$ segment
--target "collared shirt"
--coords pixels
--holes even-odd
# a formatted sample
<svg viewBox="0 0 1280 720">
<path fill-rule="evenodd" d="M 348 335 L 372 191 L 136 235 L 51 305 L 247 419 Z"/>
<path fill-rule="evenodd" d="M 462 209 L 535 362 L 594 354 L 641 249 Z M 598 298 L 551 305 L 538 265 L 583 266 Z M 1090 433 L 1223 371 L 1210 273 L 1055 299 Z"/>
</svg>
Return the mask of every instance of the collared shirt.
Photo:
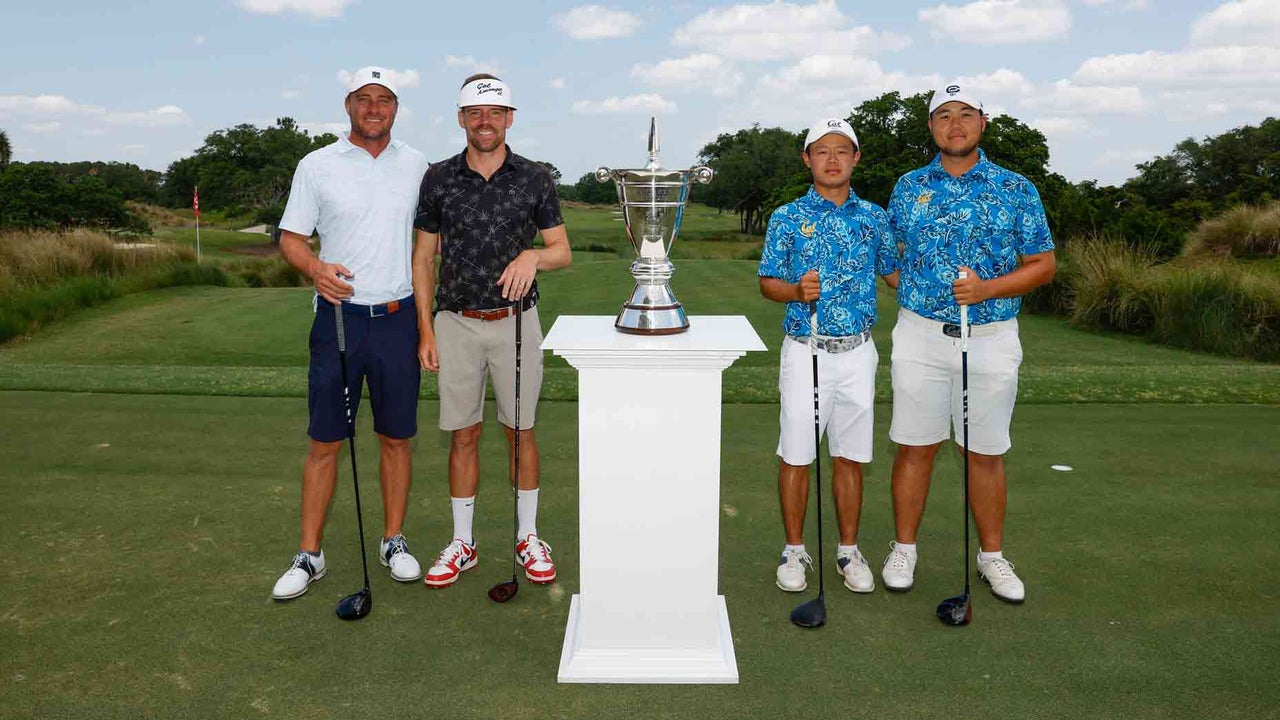
<svg viewBox="0 0 1280 720">
<path fill-rule="evenodd" d="M 293 177 L 291 191 L 279 227 L 306 237 L 317 231 L 320 237 L 320 260 L 345 266 L 355 277 L 346 280 L 355 288 L 350 303 L 374 305 L 405 297 L 411 293 L 412 222 L 416 205 L 416 190 L 428 165 L 425 155 L 395 139 L 375 158 L 342 134 L 337 142 L 307 154 L 299 163 Z"/>
<path fill-rule="evenodd" d="M 466 164 L 466 151 L 432 166 L 422 181 L 415 224 L 420 229 L 440 236 L 441 260 L 436 295 L 436 310 L 492 309 L 511 305 L 502 296 L 497 281 L 508 264 L 525 250 L 530 249 L 537 232 L 563 225 L 563 220 L 554 181 L 546 168 L 512 152 L 508 146 L 505 161 L 488 181 Z M 538 296 L 536 279 L 527 296 L 535 303 Z"/>
<path fill-rule="evenodd" d="M 839 206 L 824 198 L 811 186 L 806 195 L 775 210 L 770 218 L 758 271 L 759 277 L 774 277 L 796 284 L 807 271 L 819 270 L 821 293 L 818 303 L 818 334 L 826 336 L 850 336 L 869 330 L 876 320 L 876 276 L 889 274 L 897 270 L 897 249 L 889 230 L 885 211 L 874 204 L 860 199 L 851 190 L 849 199 Z M 788 335 L 808 336 L 810 332 L 809 303 L 791 301 L 786 304 L 783 328 Z"/>
<path fill-rule="evenodd" d="M 1054 250 L 1054 245 L 1036 187 L 1024 177 L 988 161 L 980 149 L 978 163 L 961 177 L 952 177 L 942 166 L 940 153 L 929 165 L 903 175 L 896 185 L 887 208 L 894 237 L 902 246 L 901 274 L 897 297 L 900 306 L 925 317 L 947 323 L 959 323 L 959 310 L 952 291 L 960 265 L 971 268 L 984 280 L 1006 275 L 1018 267 L 1020 257 Z M 1022 300 L 1015 298 L 993 298 L 969 307 L 969 321 L 976 325 L 1011 319 L 1017 315 Z"/>
</svg>

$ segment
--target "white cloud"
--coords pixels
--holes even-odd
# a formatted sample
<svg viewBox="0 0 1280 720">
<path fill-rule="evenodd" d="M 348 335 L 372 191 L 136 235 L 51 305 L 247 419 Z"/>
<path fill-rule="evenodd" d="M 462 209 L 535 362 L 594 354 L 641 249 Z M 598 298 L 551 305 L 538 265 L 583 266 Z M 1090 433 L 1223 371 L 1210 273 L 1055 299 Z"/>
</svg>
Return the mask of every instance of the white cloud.
<svg viewBox="0 0 1280 720">
<path fill-rule="evenodd" d="M 1027 43 L 1066 38 L 1071 25 L 1070 10 L 1064 0 L 978 0 L 964 5 L 954 6 L 945 4 L 919 10 L 916 17 L 930 28 L 930 35 L 935 38 L 984 45 Z"/>
<path fill-rule="evenodd" d="M 562 77 L 552 78 L 548 83 L 549 87 L 556 90 L 562 90 L 567 88 L 567 81 Z"/>
<path fill-rule="evenodd" d="M 190 118 L 179 106 L 167 105 L 141 111 L 125 111 L 113 110 L 97 106 L 80 104 L 64 96 L 57 95 L 15 96 L 0 96 L 0 117 L 29 117 L 37 124 L 55 122 L 57 118 L 91 120 L 114 124 L 147 127 L 157 127 L 190 124 Z"/>
<path fill-rule="evenodd" d="M 499 63 L 493 60 L 479 60 L 470 55 L 462 56 L 446 55 L 445 60 L 446 67 L 455 68 L 461 68 L 470 72 L 485 72 L 496 75 L 502 72 L 502 68 Z"/>
<path fill-rule="evenodd" d="M 1222 86 L 1269 88 L 1273 91 L 1280 82 L 1280 48 L 1259 46 L 1213 47 L 1170 52 L 1151 51 L 1089 58 L 1083 62 L 1074 74 L 1074 79 L 1084 84 L 1170 87 L 1174 86 L 1189 87 Z"/>
<path fill-rule="evenodd" d="M 198 34 L 198 35 L 193 36 L 192 41 L 193 45 L 199 46 L 203 45 L 206 41 L 206 36 Z"/>
<path fill-rule="evenodd" d="M 1198 18 L 1193 24 L 1191 30 L 1191 43 L 1197 46 L 1230 45 L 1274 45 L 1280 33 L 1280 9 L 1275 0 L 1236 0 L 1222 4 L 1212 11 Z"/>
<path fill-rule="evenodd" d="M 1032 120 L 1027 124 L 1040 131 L 1052 140 L 1084 136 L 1090 128 L 1088 121 L 1080 117 L 1063 117 L 1047 116 Z"/>
<path fill-rule="evenodd" d="M 695 54 L 683 58 L 663 60 L 655 65 L 634 65 L 630 73 L 631 77 L 652 86 L 687 91 L 705 89 L 710 90 L 713 96 L 726 97 L 735 95 L 743 82 L 743 76 L 731 63 L 718 56 L 710 54 Z"/>
<path fill-rule="evenodd" d="M 47 121 L 45 122 L 28 123 L 22 127 L 29 132 L 42 133 L 55 132 L 59 130 L 64 126 L 60 121 Z"/>
<path fill-rule="evenodd" d="M 1118 5 L 1119 9 L 1127 11 L 1132 10 L 1142 10 L 1147 9 L 1149 5 L 1148 0 L 1082 0 L 1083 4 L 1090 6 L 1109 6 Z"/>
<path fill-rule="evenodd" d="M 293 13 L 319 18 L 335 18 L 341 16 L 345 6 L 351 4 L 352 0 L 238 0 L 238 5 L 243 9 L 252 13 L 274 15 Z"/>
<path fill-rule="evenodd" d="M 418 87 L 420 79 L 418 71 L 413 69 L 397 70 L 388 68 L 386 71 L 389 75 L 389 79 L 401 90 L 408 88 L 414 88 Z M 337 80 L 344 88 L 349 84 L 354 76 L 354 71 L 348 71 L 344 69 L 340 69 L 337 74 Z"/>
<path fill-rule="evenodd" d="M 908 95 L 930 89 L 943 81 L 936 75 L 917 76 L 898 72 L 886 72 L 875 60 L 849 55 L 813 55 L 802 59 L 798 62 L 762 77 L 751 91 L 751 108 L 760 121 L 769 124 L 787 123 L 807 125 L 817 117 L 844 116 L 863 101 L 879 96 L 889 87 Z"/>
<path fill-rule="evenodd" d="M 677 107 L 675 103 L 664 99 L 659 94 L 640 94 L 624 97 L 611 97 L 600 101 L 582 100 L 574 102 L 572 108 L 574 113 L 584 114 L 668 114 L 677 112 Z"/>
<path fill-rule="evenodd" d="M 299 99 L 302 95 L 301 91 L 290 89 L 286 89 L 281 91 L 281 98 L 288 100 L 294 100 Z"/>
<path fill-rule="evenodd" d="M 672 40 L 676 46 L 693 48 L 735 60 L 777 60 L 799 57 L 808 54 L 836 53 L 867 56 L 887 50 L 902 49 L 910 44 L 910 38 L 888 32 L 878 33 L 868 26 L 852 26 L 850 19 L 841 12 L 833 0 L 820 0 L 811 5 L 778 2 L 762 5 L 742 4 L 708 10 L 676 30 Z"/>
<path fill-rule="evenodd" d="M 1049 90 L 1042 90 L 1024 99 L 1024 104 L 1028 107 L 1063 115 L 1128 114 L 1140 114 L 1149 108 L 1140 89 L 1132 86 L 1095 86 L 1077 85 L 1068 80 L 1058 80 Z"/>
<path fill-rule="evenodd" d="M 349 123 L 339 122 L 299 122 L 297 127 L 306 131 L 313 136 L 329 133 L 340 135 L 349 132 L 350 128 Z"/>
<path fill-rule="evenodd" d="M 619 10 L 612 10 L 596 4 L 576 7 L 563 14 L 555 16 L 551 22 L 556 28 L 573 39 L 582 40 L 596 40 L 629 36 L 642 24 L 639 17 L 628 12 Z"/>
</svg>

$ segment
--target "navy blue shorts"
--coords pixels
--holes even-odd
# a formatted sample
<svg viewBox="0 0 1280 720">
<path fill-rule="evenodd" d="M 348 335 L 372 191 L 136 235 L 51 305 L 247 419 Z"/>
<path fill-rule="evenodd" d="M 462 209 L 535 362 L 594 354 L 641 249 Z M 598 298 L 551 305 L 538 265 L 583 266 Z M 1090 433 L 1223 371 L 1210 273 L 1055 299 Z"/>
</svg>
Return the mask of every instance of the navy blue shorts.
<svg viewBox="0 0 1280 720">
<path fill-rule="evenodd" d="M 372 317 L 365 306 L 343 305 L 346 345 L 347 381 L 350 387 L 353 413 L 358 409 L 363 387 L 367 380 L 376 433 L 392 438 L 413 438 L 417 429 L 417 407 L 421 378 L 418 350 L 419 335 L 414 301 L 412 295 L 400 301 L 399 310 L 391 314 Z M 343 385 L 336 335 L 335 306 L 319 297 L 310 336 L 309 401 L 309 436 L 320 443 L 344 440 L 348 436 L 343 397 Z"/>
</svg>

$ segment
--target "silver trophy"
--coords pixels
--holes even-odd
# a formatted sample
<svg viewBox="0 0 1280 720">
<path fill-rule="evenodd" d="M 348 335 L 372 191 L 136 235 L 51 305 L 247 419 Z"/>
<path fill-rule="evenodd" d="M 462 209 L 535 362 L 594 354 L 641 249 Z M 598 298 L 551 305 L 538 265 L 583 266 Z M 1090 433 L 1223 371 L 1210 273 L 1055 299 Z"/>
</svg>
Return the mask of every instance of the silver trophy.
<svg viewBox="0 0 1280 720">
<path fill-rule="evenodd" d="M 615 321 L 615 328 L 624 333 L 644 335 L 661 335 L 685 332 L 690 325 L 681 303 L 676 300 L 669 284 L 674 268 L 668 253 L 679 229 L 692 182 L 709 183 L 714 172 L 707 167 L 673 170 L 661 169 L 659 159 L 659 140 L 656 119 L 651 118 L 648 148 L 649 159 L 644 168 L 614 170 L 602 166 L 595 171 L 596 179 L 601 182 L 614 181 L 623 212 L 627 234 L 637 254 L 629 269 L 636 282 L 634 290 Z"/>
</svg>

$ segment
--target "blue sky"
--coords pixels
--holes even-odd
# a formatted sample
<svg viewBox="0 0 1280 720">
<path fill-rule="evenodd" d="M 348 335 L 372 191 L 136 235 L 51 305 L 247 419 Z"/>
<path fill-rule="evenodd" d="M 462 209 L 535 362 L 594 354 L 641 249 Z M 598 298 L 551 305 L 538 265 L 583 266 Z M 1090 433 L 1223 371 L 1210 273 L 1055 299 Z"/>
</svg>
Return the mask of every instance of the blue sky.
<svg viewBox="0 0 1280 720">
<path fill-rule="evenodd" d="M 569 182 L 600 165 L 642 166 L 649 115 L 661 118 L 664 166 L 688 167 L 706 141 L 755 123 L 800 131 L 820 116 L 846 115 L 854 105 L 892 89 L 911 94 L 957 77 L 980 91 L 989 112 L 1007 112 L 1046 132 L 1053 168 L 1071 179 L 1118 183 L 1134 174 L 1133 164 L 1167 152 L 1182 138 L 1212 135 L 1280 113 L 1280 4 L 1275 0 L 966 0 L 802 2 L 408 3 L 385 0 L 211 0 L 207 2 L 97 2 L 46 0 L 4 8 L 5 42 L 0 47 L 0 127 L 8 132 L 17 160 L 118 160 L 158 169 L 195 150 L 208 132 L 245 122 L 263 126 L 288 115 L 314 131 L 344 129 L 342 74 L 373 63 L 395 70 L 401 78 L 401 110 L 393 133 L 436 160 L 458 152 L 464 145 L 454 106 L 458 85 L 472 71 L 494 71 L 510 84 L 519 110 L 508 140 L 516 152 L 557 165 Z"/>
</svg>

